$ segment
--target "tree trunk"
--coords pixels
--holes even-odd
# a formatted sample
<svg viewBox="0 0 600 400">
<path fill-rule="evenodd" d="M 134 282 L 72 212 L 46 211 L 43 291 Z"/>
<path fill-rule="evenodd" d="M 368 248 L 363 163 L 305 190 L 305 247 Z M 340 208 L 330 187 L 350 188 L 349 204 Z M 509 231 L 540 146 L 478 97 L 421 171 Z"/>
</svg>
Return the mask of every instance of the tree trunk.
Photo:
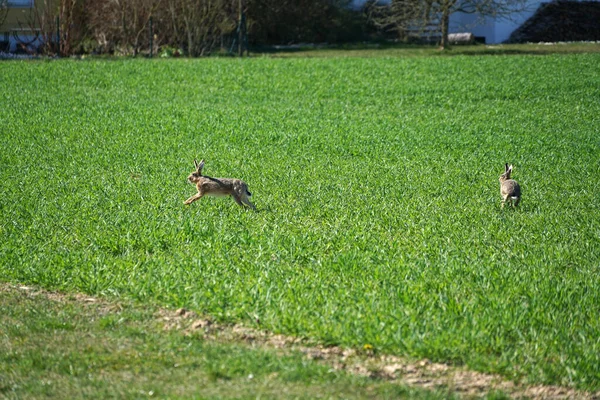
<svg viewBox="0 0 600 400">
<path fill-rule="evenodd" d="M 441 37 L 440 48 L 441 50 L 445 50 L 449 49 L 448 35 L 449 31 L 449 21 L 450 13 L 448 8 L 444 8 L 442 12 L 441 23 Z"/>
<path fill-rule="evenodd" d="M 191 26 L 192 24 L 187 16 L 184 15 L 184 20 L 187 37 L 188 53 L 188 57 L 193 57 L 197 56 L 195 47 L 194 38 L 194 32 L 192 31 L 193 27 Z"/>
</svg>

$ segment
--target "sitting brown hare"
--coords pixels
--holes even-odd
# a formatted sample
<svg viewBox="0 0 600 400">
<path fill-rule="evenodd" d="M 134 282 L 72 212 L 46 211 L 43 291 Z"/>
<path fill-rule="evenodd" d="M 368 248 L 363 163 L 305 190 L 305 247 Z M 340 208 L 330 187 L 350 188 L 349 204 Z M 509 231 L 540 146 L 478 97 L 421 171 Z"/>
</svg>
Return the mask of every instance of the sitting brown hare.
<svg viewBox="0 0 600 400">
<path fill-rule="evenodd" d="M 202 175 L 202 169 L 204 165 L 204 159 L 199 164 L 195 158 L 194 163 L 197 170 L 188 176 L 188 180 L 196 186 L 198 193 L 192 196 L 183 203 L 188 205 L 199 199 L 205 195 L 217 197 L 232 196 L 235 201 L 242 207 L 246 206 L 256 210 L 256 207 L 250 202 L 248 198 L 251 194 L 248 190 L 247 184 L 241 180 L 232 178 L 214 178 Z"/>
<path fill-rule="evenodd" d="M 499 177 L 500 185 L 500 190 L 502 198 L 502 208 L 504 208 L 506 202 L 510 201 L 512 206 L 515 207 L 517 206 L 520 200 L 521 196 L 521 189 L 519 184 L 514 180 L 509 177 L 513 169 L 513 166 L 506 163 L 505 166 L 505 172 Z"/>
</svg>

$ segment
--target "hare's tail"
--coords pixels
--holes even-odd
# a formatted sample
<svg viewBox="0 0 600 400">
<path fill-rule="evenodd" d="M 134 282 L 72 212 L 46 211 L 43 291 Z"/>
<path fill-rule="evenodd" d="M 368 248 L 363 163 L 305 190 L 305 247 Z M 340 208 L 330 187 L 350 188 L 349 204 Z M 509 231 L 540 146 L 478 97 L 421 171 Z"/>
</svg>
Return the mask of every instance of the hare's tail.
<svg viewBox="0 0 600 400">
<path fill-rule="evenodd" d="M 252 193 L 248 191 L 250 190 L 246 189 L 246 193 L 248 196 L 252 196 Z"/>
</svg>

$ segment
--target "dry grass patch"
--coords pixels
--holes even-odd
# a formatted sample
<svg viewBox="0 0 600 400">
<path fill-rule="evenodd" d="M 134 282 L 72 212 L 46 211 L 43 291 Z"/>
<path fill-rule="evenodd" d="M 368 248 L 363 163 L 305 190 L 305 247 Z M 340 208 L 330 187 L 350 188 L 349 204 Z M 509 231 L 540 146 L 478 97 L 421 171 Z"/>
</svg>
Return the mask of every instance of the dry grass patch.
<svg viewBox="0 0 600 400">
<path fill-rule="evenodd" d="M 178 330 L 187 335 L 200 335 L 206 340 L 222 342 L 243 342 L 252 346 L 263 346 L 301 352 L 309 359 L 319 361 L 334 369 L 371 378 L 383 379 L 425 389 L 448 389 L 452 392 L 466 397 L 483 397 L 494 392 L 501 392 L 516 398 L 545 399 L 600 399 L 600 392 L 595 394 L 558 386 L 518 384 L 504 379 L 500 375 L 486 374 L 445 364 L 432 362 L 428 360 L 411 360 L 391 355 L 379 354 L 367 345 L 362 349 L 351 349 L 334 346 L 324 346 L 305 339 L 249 328 L 239 324 L 225 325 L 214 323 L 211 319 L 199 315 L 192 311 L 181 308 L 174 311 L 162 309 L 157 312 L 157 318 L 164 322 L 164 330 Z"/>
<path fill-rule="evenodd" d="M 338 373 L 354 375 L 375 382 L 384 382 L 421 389 L 435 393 L 449 393 L 463 397 L 493 397 L 497 393 L 517 398 L 548 399 L 594 399 L 600 397 L 600 393 L 595 394 L 557 386 L 540 385 L 532 386 L 507 381 L 497 375 L 485 374 L 459 367 L 423 360 L 411 360 L 391 355 L 381 354 L 367 344 L 361 349 L 344 348 L 337 346 L 324 346 L 309 339 L 289 336 L 251 328 L 238 324 L 219 324 L 210 318 L 182 308 L 176 310 L 162 309 L 152 310 L 148 307 L 137 305 L 134 312 L 147 316 L 136 323 L 116 328 L 130 331 L 128 341 L 137 342 L 142 331 L 144 336 L 157 335 L 169 336 L 174 334 L 207 344 L 224 346 L 229 345 L 243 346 L 248 349 L 273 352 L 278 358 L 300 353 L 304 359 Z M 2 284 L 0 290 L 3 294 L 20 295 L 29 301 L 44 298 L 60 308 L 74 307 L 82 312 L 81 318 L 103 321 L 101 325 L 112 328 L 112 322 L 120 319 L 131 319 L 132 306 L 80 294 L 66 294 L 45 291 L 34 287 Z M 66 346 L 75 346 L 77 341 L 89 350 L 100 334 L 92 330 L 81 336 L 76 336 L 74 341 L 62 334 Z M 136 381 L 136 372 L 120 370 L 117 375 L 124 381 Z M 208 381 L 230 380 L 217 371 L 208 377 Z M 111 380 L 115 375 L 105 368 L 100 374 L 100 379 Z M 46 382 L 61 381 L 60 373 L 48 374 Z M 4 326 L 17 324 L 17 319 L 4 315 Z M 264 378 L 268 381 L 277 380 L 279 373 L 272 371 Z M 179 388 L 174 393 L 185 395 L 186 391 Z M 144 370 L 144 363 L 142 359 L 138 367 Z M 143 381 L 149 383 L 152 379 L 144 376 Z M 187 363 L 195 363 L 194 359 L 187 359 Z M 120 343 L 120 348 L 131 346 Z M 74 319 L 71 324 L 79 324 Z M 104 342 L 101 346 L 111 346 Z M 45 379 L 40 380 L 43 387 Z M 156 362 L 149 359 L 149 364 Z"/>
</svg>

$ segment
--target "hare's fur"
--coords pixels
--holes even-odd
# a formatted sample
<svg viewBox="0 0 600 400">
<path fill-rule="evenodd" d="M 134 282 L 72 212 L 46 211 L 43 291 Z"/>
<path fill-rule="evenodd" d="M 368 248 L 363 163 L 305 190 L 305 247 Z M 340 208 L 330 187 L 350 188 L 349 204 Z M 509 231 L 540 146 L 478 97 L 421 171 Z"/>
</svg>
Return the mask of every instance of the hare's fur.
<svg viewBox="0 0 600 400">
<path fill-rule="evenodd" d="M 189 181 L 196 186 L 198 192 L 186 200 L 184 204 L 188 205 L 204 196 L 213 196 L 217 197 L 228 196 L 232 196 L 236 203 L 243 207 L 245 206 L 256 210 L 256 208 L 249 200 L 250 193 L 246 183 L 239 179 L 229 178 L 214 178 L 202 175 L 202 169 L 204 165 L 204 159 L 199 163 L 194 159 L 196 170 L 187 177 Z"/>
<path fill-rule="evenodd" d="M 513 166 L 506 163 L 505 166 L 505 172 L 501 175 L 499 179 L 500 183 L 500 190 L 502 198 L 502 208 L 504 207 L 507 201 L 509 201 L 513 207 L 517 206 L 521 198 L 521 189 L 519 184 L 514 180 L 509 177 L 513 169 Z"/>
</svg>

